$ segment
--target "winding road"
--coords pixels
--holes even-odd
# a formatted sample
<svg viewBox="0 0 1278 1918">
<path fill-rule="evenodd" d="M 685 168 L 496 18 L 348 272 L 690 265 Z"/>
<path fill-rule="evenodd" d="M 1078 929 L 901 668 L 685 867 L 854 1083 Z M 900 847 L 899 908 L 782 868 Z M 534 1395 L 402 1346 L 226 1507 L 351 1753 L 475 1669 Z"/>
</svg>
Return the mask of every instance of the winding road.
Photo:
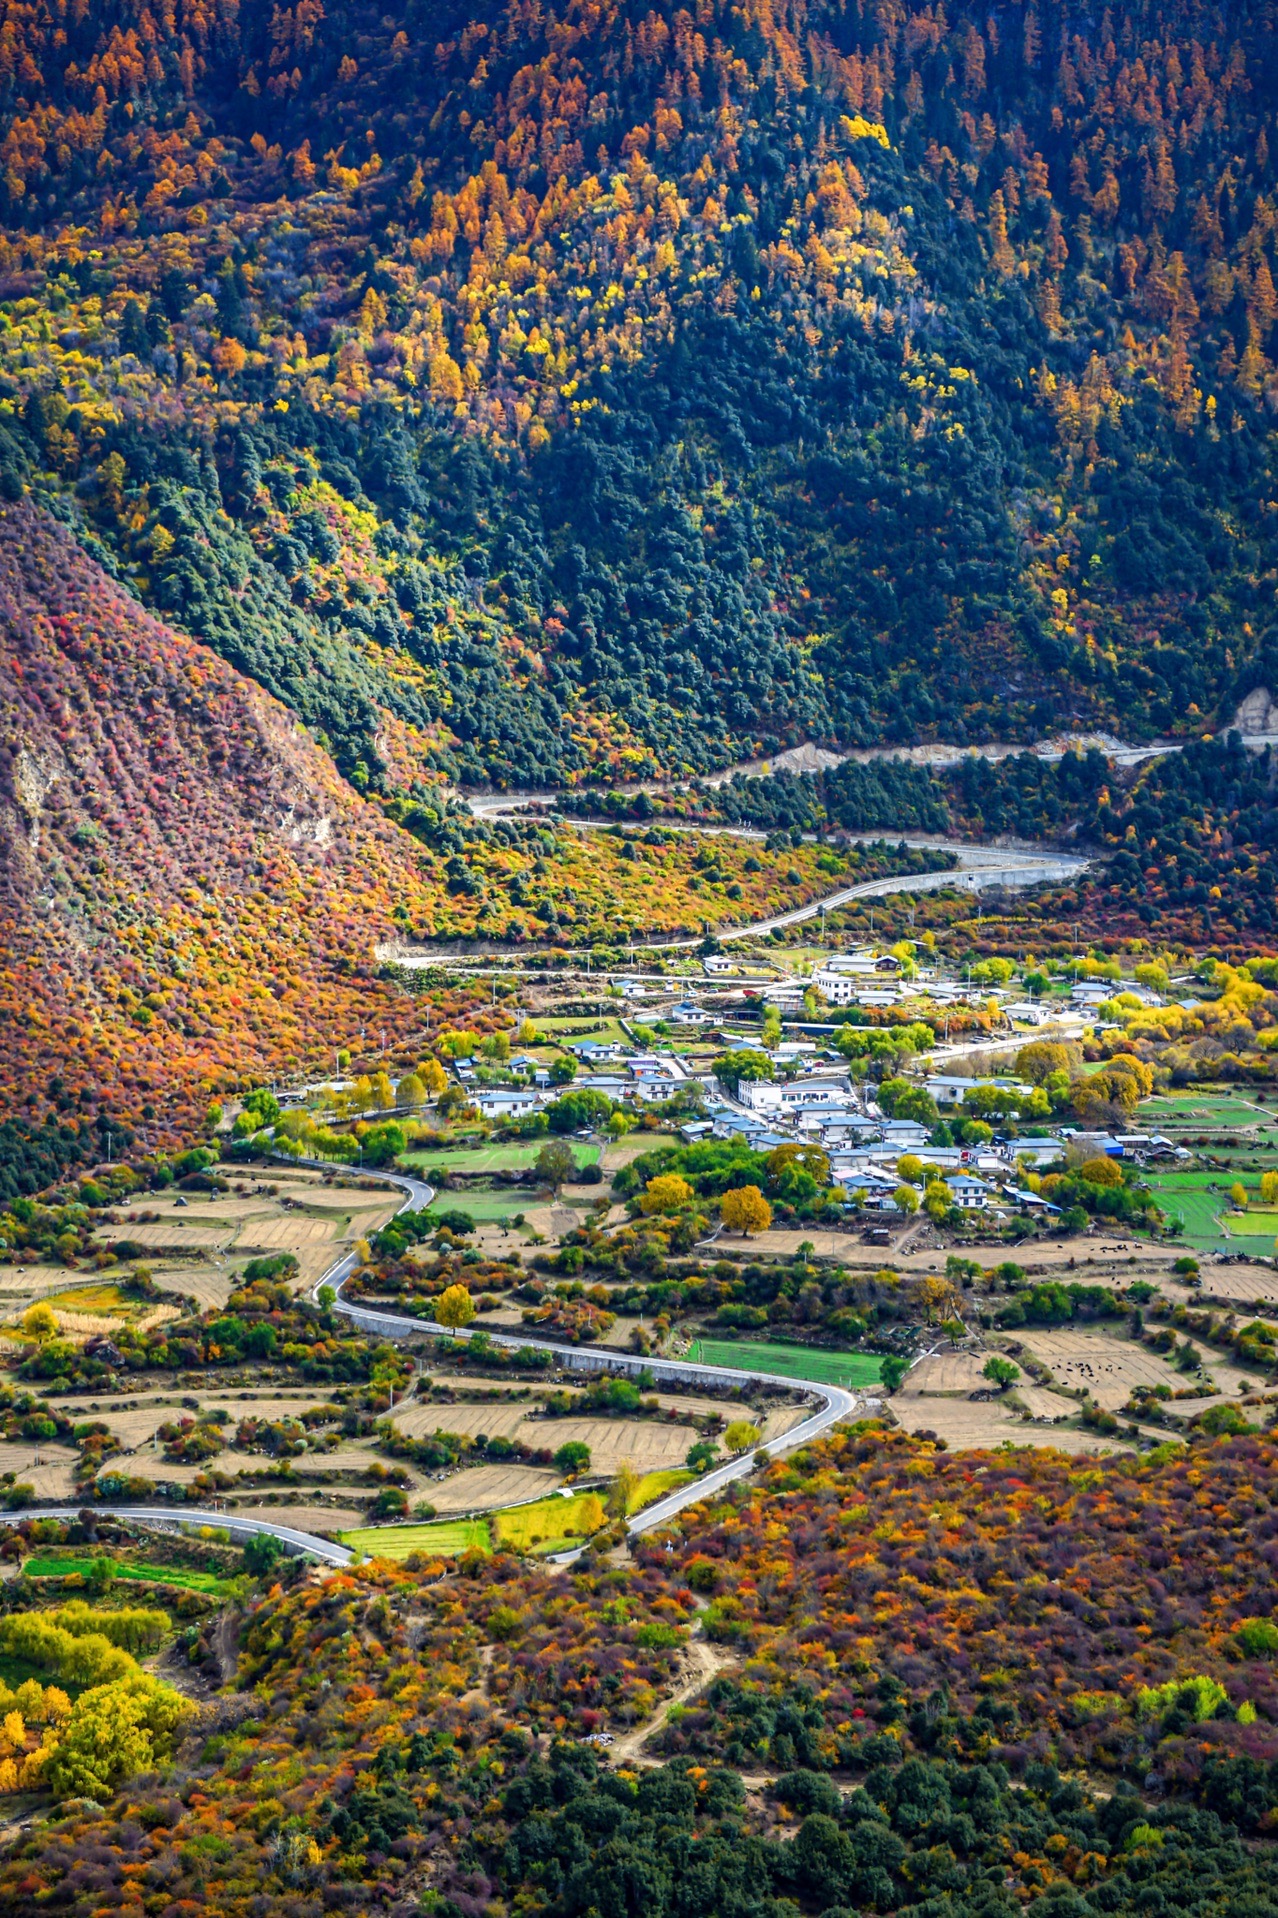
<svg viewBox="0 0 1278 1918">
<path fill-rule="evenodd" d="M 797 1385 L 821 1402 L 817 1410 L 780 1439 L 768 1443 L 771 1454 L 793 1450 L 818 1437 L 838 1421 L 852 1416 L 864 1402 L 841 1387 L 767 1374 L 636 1355 L 597 1348 L 560 1345 L 540 1337 L 509 1332 L 488 1331 L 491 1343 L 511 1350 L 531 1346 L 550 1351 L 563 1370 L 647 1373 L 657 1382 L 673 1386 L 740 1385 L 744 1380 L 794 1391 Z M 337 1291 L 335 1309 L 364 1331 L 390 1340 L 434 1335 L 466 1340 L 487 1328 L 452 1329 L 427 1321 L 353 1305 L 343 1299 L 341 1288 L 355 1268 L 355 1253 L 346 1254 L 315 1284 L 313 1296 L 325 1285 Z M 747 1452 L 664 1497 L 627 1521 L 630 1533 L 639 1533 L 663 1524 L 688 1506 L 751 1472 L 754 1457 Z M 381 1172 L 372 1175 L 405 1191 L 400 1213 L 423 1210 L 434 1198 L 434 1189 L 424 1181 L 406 1175 Z"/>
<path fill-rule="evenodd" d="M 1073 880 L 1092 863 L 1087 857 L 1046 848 L 978 845 L 942 838 L 884 833 L 877 836 L 914 848 L 952 853 L 958 863 L 943 870 L 895 874 L 846 886 L 799 906 L 747 924 L 715 928 L 715 939 L 726 942 L 763 937 L 774 930 L 809 921 L 859 899 L 870 899 L 902 892 L 916 894 L 952 886 L 978 893 L 992 887 L 1015 889 L 1043 883 Z M 387 941 L 375 948 L 377 961 L 413 970 L 439 965 L 442 956 L 437 948 Z M 633 949 L 651 953 L 690 949 L 700 944 L 703 935 L 664 940 L 626 939 Z M 743 828 L 661 823 L 666 830 L 763 840 L 764 833 Z M 565 823 L 589 829 L 605 829 L 611 822 L 572 818 Z M 493 945 L 485 951 L 504 952 L 508 949 Z"/>
<path fill-rule="evenodd" d="M 348 1566 L 355 1556 L 349 1548 L 317 1535 L 277 1523 L 189 1505 L 123 1506 L 86 1503 L 32 1506 L 0 1514 L 0 1523 L 13 1525 L 35 1518 L 73 1519 L 86 1510 L 100 1517 L 183 1526 L 213 1526 L 241 1536 L 264 1534 L 275 1538 L 290 1552 L 305 1554 L 334 1567 Z M 493 1343 L 509 1349 L 532 1346 L 551 1351 L 563 1370 L 645 1373 L 669 1385 L 738 1385 L 747 1380 L 793 1390 L 798 1382 L 789 1378 L 590 1348 L 563 1346 L 532 1336 L 496 1331 L 487 1333 Z M 357 1255 L 351 1250 L 334 1263 L 312 1287 L 313 1299 L 326 1285 L 336 1292 L 334 1309 L 360 1329 L 386 1339 L 407 1339 L 434 1335 L 467 1340 L 480 1328 L 451 1329 L 426 1321 L 352 1305 L 342 1297 L 342 1287 L 355 1268 Z M 636 1514 L 627 1524 L 632 1535 L 646 1531 L 676 1516 L 682 1509 L 746 1475 L 754 1468 L 751 1453 L 731 1460 Z M 820 1401 L 817 1411 L 767 1448 L 773 1454 L 798 1448 L 857 1411 L 864 1402 L 841 1387 L 802 1381 L 803 1389 Z M 379 1171 L 365 1173 L 404 1192 L 399 1213 L 425 1210 L 436 1194 L 428 1182 L 408 1175 Z"/>
</svg>

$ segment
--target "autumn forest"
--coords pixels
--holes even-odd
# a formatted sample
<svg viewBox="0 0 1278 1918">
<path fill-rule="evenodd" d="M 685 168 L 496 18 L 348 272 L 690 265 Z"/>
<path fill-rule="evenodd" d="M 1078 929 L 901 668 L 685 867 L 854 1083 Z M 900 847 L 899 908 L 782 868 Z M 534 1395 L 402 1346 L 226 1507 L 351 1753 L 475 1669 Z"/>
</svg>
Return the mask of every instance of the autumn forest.
<svg viewBox="0 0 1278 1918">
<path fill-rule="evenodd" d="M 395 0 L 0 0 L 0 1903 L 17 1918 L 706 1918 L 1278 1918 L 1278 1292 L 1278 3 L 1243 0 Z"/>
</svg>

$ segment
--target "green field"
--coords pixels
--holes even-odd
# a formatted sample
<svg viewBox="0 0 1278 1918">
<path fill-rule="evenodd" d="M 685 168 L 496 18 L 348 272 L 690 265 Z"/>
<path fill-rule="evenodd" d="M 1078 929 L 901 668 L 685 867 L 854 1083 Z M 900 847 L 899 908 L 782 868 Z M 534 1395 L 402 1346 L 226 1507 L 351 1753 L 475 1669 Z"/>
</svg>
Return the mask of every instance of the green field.
<svg viewBox="0 0 1278 1918">
<path fill-rule="evenodd" d="M 401 1560 L 416 1552 L 446 1557 L 459 1556 L 469 1550 L 492 1551 L 492 1542 L 488 1521 L 481 1519 L 463 1519 L 408 1525 L 364 1528 L 340 1534 L 341 1542 L 358 1552 L 374 1557 Z"/>
<path fill-rule="evenodd" d="M 1233 1212 L 1226 1188 L 1232 1181 L 1229 1175 L 1218 1170 L 1178 1173 L 1150 1173 L 1148 1182 L 1156 1200 L 1170 1221 L 1184 1219 L 1183 1244 L 1191 1251 L 1225 1250 L 1262 1257 L 1273 1257 L 1278 1229 L 1278 1212 L 1259 1208 L 1240 1215 Z M 1228 1232 L 1218 1220 L 1222 1212 L 1230 1219 Z"/>
<path fill-rule="evenodd" d="M 503 1217 L 512 1218 L 517 1212 L 525 1212 L 533 1205 L 544 1202 L 544 1195 L 522 1189 L 503 1188 L 441 1192 L 435 1202 L 435 1211 L 464 1211 L 477 1223 L 492 1223 Z"/>
<path fill-rule="evenodd" d="M 872 1355 L 852 1352 L 829 1351 L 778 1344 L 697 1339 L 687 1355 L 692 1362 L 727 1368 L 771 1373 L 779 1376 L 855 1388 L 878 1383 L 880 1376 L 880 1359 Z"/>
<path fill-rule="evenodd" d="M 1205 1181 L 1201 1184 L 1181 1183 L 1195 1175 L 1172 1175 L 1165 1178 L 1151 1178 L 1149 1182 L 1154 1196 L 1170 1223 L 1180 1217 L 1184 1222 L 1183 1238 L 1186 1244 L 1197 1247 L 1222 1245 L 1226 1240 L 1216 1215 L 1226 1201 L 1223 1194 L 1205 1189 Z"/>
<path fill-rule="evenodd" d="M 492 1513 L 487 1517 L 357 1529 L 340 1535 L 343 1543 L 373 1557 L 402 1560 L 415 1551 L 452 1558 L 472 1549 L 487 1553 L 502 1547 L 543 1556 L 578 1545 L 605 1523 L 604 1499 L 596 1492 L 582 1492 L 569 1497 L 553 1496 Z M 650 1487 L 642 1502 L 648 1502 L 689 1475 L 677 1473 L 650 1474 L 640 1485 Z"/>
<path fill-rule="evenodd" d="M 127 1565 L 109 1561 L 115 1579 L 168 1585 L 213 1596 L 224 1596 L 233 1590 L 233 1581 L 187 1569 L 149 1565 Z M 49 1557 L 33 1556 L 25 1561 L 23 1568 L 25 1575 L 33 1577 L 64 1577 L 75 1574 L 87 1575 L 95 1557 Z"/>
<path fill-rule="evenodd" d="M 534 1023 L 537 1029 L 553 1036 L 562 1035 L 572 1043 L 592 1042 L 602 1044 L 630 1045 L 630 1040 L 616 1018 L 605 1018 L 593 1024 L 582 1018 L 548 1016 L 535 1018 Z"/>
<path fill-rule="evenodd" d="M 477 1172 L 523 1169 L 533 1166 L 545 1140 L 532 1140 L 503 1144 L 488 1144 L 446 1152 L 437 1149 L 408 1151 L 401 1155 L 399 1163 L 412 1167 L 431 1167 L 440 1171 Z M 597 1162 L 603 1149 L 598 1145 L 574 1140 L 573 1148 L 578 1167 Z M 519 1209 L 520 1195 L 511 1191 L 511 1209 Z M 461 1203 L 460 1195 L 449 1194 L 449 1201 Z"/>
<path fill-rule="evenodd" d="M 1253 1126 L 1268 1119 L 1266 1111 L 1235 1093 L 1197 1092 L 1178 1097 L 1155 1096 L 1141 1103 L 1139 1118 L 1141 1125 L 1159 1128 L 1172 1126 L 1193 1131 L 1209 1131 L 1217 1127 Z"/>
</svg>

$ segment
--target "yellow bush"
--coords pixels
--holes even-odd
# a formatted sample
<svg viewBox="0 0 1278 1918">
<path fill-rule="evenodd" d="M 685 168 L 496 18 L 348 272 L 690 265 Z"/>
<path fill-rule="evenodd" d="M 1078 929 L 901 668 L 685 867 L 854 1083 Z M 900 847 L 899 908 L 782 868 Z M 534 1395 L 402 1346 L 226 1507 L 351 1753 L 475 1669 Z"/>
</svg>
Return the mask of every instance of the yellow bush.
<svg viewBox="0 0 1278 1918">
<path fill-rule="evenodd" d="M 194 1707 L 175 1690 L 138 1671 L 132 1676 L 88 1690 L 75 1701 L 66 1728 L 56 1746 L 49 1748 L 42 1767 L 51 1789 L 60 1797 L 76 1795 L 106 1800 L 123 1779 L 152 1767 L 171 1752 L 177 1733 Z"/>
<path fill-rule="evenodd" d="M 740 1232 L 747 1237 L 768 1229 L 772 1219 L 772 1208 L 757 1185 L 748 1185 L 725 1192 L 721 1201 L 721 1214 L 724 1225 L 730 1230 Z"/>
<path fill-rule="evenodd" d="M 687 1180 L 676 1174 L 659 1175 L 648 1182 L 640 1201 L 641 1210 L 646 1215 L 676 1211 L 693 1198 L 693 1189 Z"/>
<path fill-rule="evenodd" d="M 467 1288 L 458 1283 L 446 1288 L 435 1303 L 434 1314 L 437 1323 L 451 1329 L 467 1326 L 475 1316 L 475 1306 Z"/>
</svg>

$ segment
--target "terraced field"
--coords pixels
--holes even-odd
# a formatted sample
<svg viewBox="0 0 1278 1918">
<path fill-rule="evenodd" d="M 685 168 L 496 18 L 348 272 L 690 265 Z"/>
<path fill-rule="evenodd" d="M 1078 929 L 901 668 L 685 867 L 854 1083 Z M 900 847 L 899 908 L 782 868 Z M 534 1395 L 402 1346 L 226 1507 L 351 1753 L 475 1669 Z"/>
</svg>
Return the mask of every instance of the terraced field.
<svg viewBox="0 0 1278 1918">
<path fill-rule="evenodd" d="M 441 1427 L 465 1434 L 508 1438 L 531 1447 L 555 1450 L 569 1440 L 585 1442 L 591 1450 L 592 1469 L 611 1475 L 625 1459 L 641 1472 L 667 1470 L 680 1466 L 699 1433 L 693 1425 L 649 1419 L 625 1420 L 585 1416 L 532 1420 L 527 1405 L 495 1406 L 456 1404 L 446 1407 L 413 1404 L 393 1421 L 406 1436 L 423 1437 Z"/>
</svg>

